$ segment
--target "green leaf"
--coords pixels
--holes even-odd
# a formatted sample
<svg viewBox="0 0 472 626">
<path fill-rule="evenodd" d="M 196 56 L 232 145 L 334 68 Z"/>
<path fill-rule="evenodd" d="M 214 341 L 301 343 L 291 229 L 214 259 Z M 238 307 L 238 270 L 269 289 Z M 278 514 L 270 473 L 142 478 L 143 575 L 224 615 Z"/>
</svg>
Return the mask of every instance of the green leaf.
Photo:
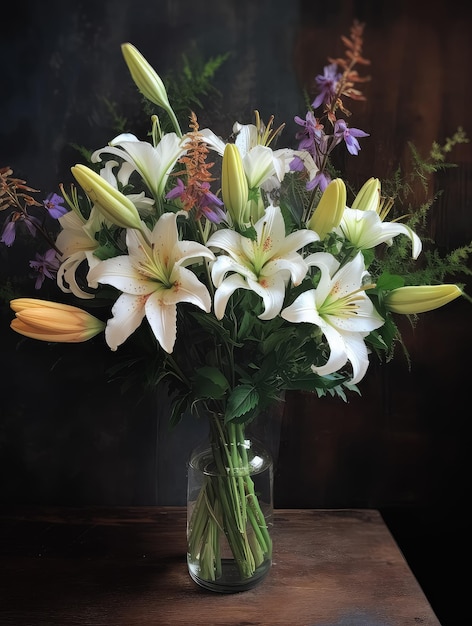
<svg viewBox="0 0 472 626">
<path fill-rule="evenodd" d="M 371 331 L 366 340 L 369 344 L 377 350 L 381 350 L 385 351 L 388 347 L 384 339 L 378 331 Z M 393 335 L 392 338 L 393 340 Z"/>
<path fill-rule="evenodd" d="M 229 398 L 225 414 L 225 423 L 235 420 L 248 413 L 252 410 L 257 407 L 259 400 L 259 395 L 254 386 L 247 384 L 236 386 Z"/>
<path fill-rule="evenodd" d="M 320 390 L 326 390 L 333 389 L 345 383 L 348 377 L 347 375 L 343 375 L 337 372 L 330 375 L 321 376 L 313 373 L 287 380 L 284 385 L 285 389 L 299 390 L 317 392 Z"/>
<path fill-rule="evenodd" d="M 255 320 L 255 313 L 251 310 L 247 310 L 243 313 L 237 333 L 237 337 L 239 341 L 243 340 L 244 338 L 249 337 L 254 326 Z"/>
<path fill-rule="evenodd" d="M 257 241 L 257 233 L 254 227 L 250 226 L 240 232 L 241 235 L 253 241 Z"/>
<path fill-rule="evenodd" d="M 230 332 L 213 315 L 199 311 L 192 311 L 188 314 L 195 319 L 198 323 L 206 332 L 210 332 L 213 338 L 218 338 L 220 342 L 230 345 L 239 346 L 242 345 L 232 339 Z"/>
<path fill-rule="evenodd" d="M 405 282 L 402 276 L 397 275 L 393 275 L 387 272 L 383 272 L 379 277 L 376 282 L 377 289 L 384 290 L 392 290 L 398 288 L 403 287 Z"/>
<path fill-rule="evenodd" d="M 365 249 L 367 250 L 362 250 L 364 261 L 365 267 L 368 268 L 374 259 L 375 257 L 375 250 L 373 249 Z"/>
<path fill-rule="evenodd" d="M 186 395 L 175 400 L 172 404 L 172 408 L 170 417 L 169 422 L 169 429 L 172 430 L 178 425 L 182 418 L 184 413 L 188 408 L 188 403 L 189 399 Z"/>
<path fill-rule="evenodd" d="M 229 387 L 229 384 L 226 378 L 217 367 L 204 366 L 197 369 L 194 383 L 195 397 L 198 398 L 205 398 L 218 399 L 222 398 Z"/>
</svg>

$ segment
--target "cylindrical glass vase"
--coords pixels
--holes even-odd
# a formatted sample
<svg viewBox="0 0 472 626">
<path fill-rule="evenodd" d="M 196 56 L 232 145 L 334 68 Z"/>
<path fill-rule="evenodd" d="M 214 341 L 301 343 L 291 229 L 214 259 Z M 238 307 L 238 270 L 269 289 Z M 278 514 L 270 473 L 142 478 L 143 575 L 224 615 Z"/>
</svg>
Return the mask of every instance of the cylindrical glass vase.
<svg viewBox="0 0 472 626">
<path fill-rule="evenodd" d="M 224 593 L 232 593 L 251 589 L 263 580 L 269 571 L 272 563 L 273 487 L 273 463 L 271 455 L 262 444 L 249 438 L 242 424 L 225 424 L 221 415 L 210 414 L 209 440 L 192 451 L 188 467 L 187 520 L 187 562 L 190 575 L 197 584 L 212 591 Z"/>
</svg>

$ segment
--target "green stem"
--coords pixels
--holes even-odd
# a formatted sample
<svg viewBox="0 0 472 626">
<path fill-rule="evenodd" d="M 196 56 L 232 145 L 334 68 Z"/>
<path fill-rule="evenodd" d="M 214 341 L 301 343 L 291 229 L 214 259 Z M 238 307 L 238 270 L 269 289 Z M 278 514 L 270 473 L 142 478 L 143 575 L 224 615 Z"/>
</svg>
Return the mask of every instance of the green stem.
<svg viewBox="0 0 472 626">
<path fill-rule="evenodd" d="M 272 545 L 266 522 L 251 477 L 251 467 L 247 453 L 244 428 L 242 424 L 224 423 L 222 416 L 212 413 L 210 417 L 210 437 L 215 472 L 206 474 L 189 522 L 189 535 L 188 546 L 190 562 L 199 564 L 200 576 L 208 580 L 216 580 L 221 573 L 222 556 L 220 552 L 221 533 L 224 533 L 242 579 L 250 578 L 264 560 L 270 558 Z"/>
</svg>

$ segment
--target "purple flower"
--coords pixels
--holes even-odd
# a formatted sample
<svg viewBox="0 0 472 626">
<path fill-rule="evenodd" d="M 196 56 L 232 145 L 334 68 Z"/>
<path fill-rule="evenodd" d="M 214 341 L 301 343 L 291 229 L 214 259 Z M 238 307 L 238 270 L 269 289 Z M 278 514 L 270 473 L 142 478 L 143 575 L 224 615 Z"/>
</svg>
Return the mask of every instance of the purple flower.
<svg viewBox="0 0 472 626">
<path fill-rule="evenodd" d="M 334 63 L 324 67 L 323 74 L 316 76 L 315 81 L 320 91 L 311 106 L 315 109 L 323 104 L 327 104 L 331 102 L 335 96 L 338 84 L 342 75 L 337 70 L 337 65 Z"/>
<path fill-rule="evenodd" d="M 296 134 L 296 139 L 300 140 L 298 148 L 300 150 L 306 150 L 312 154 L 315 152 L 315 143 L 321 139 L 323 132 L 323 125 L 319 123 L 312 111 L 308 111 L 304 120 L 298 116 L 294 116 L 294 121 L 304 129 Z"/>
<path fill-rule="evenodd" d="M 328 173 L 319 171 L 314 177 L 313 179 L 306 184 L 306 188 L 309 192 L 316 187 L 319 186 L 320 191 L 323 192 L 331 181 L 331 177 Z"/>
<path fill-rule="evenodd" d="M 5 222 L 0 241 L 8 247 L 12 246 L 15 240 L 16 234 L 16 224 L 17 222 L 7 218 L 6 222 Z"/>
<path fill-rule="evenodd" d="M 35 285 L 35 289 L 40 289 L 46 277 L 54 280 L 60 265 L 60 263 L 55 250 L 51 248 L 44 253 L 44 255 L 36 252 L 35 259 L 37 260 L 31 260 L 29 264 L 30 266 L 37 274 Z"/>
<path fill-rule="evenodd" d="M 295 172 L 295 171 L 299 172 L 303 172 L 305 168 L 303 161 L 299 156 L 295 156 L 291 161 L 289 165 L 289 168 L 291 172 Z"/>
<path fill-rule="evenodd" d="M 40 226 L 40 219 L 22 212 L 14 211 L 6 218 L 4 225 L 0 242 L 4 243 L 6 246 L 11 247 L 15 241 L 16 235 L 16 228 L 19 223 L 23 223 L 33 237 L 36 235 L 37 230 Z"/>
<path fill-rule="evenodd" d="M 210 191 L 210 187 L 209 183 L 205 182 L 201 184 L 201 194 L 198 205 L 197 217 L 203 214 L 207 219 L 213 223 L 220 223 L 226 219 L 226 214 L 222 209 L 223 205 L 223 201 Z"/>
<path fill-rule="evenodd" d="M 167 193 L 165 197 L 167 199 L 173 199 L 180 198 L 185 192 L 185 186 L 183 182 L 180 178 L 177 178 L 177 182 L 176 186 Z"/>
<path fill-rule="evenodd" d="M 57 219 L 64 215 L 64 214 L 68 212 L 68 209 L 62 205 L 64 202 L 64 198 L 56 193 L 51 193 L 43 202 L 44 206 L 47 210 L 52 218 Z"/>
<path fill-rule="evenodd" d="M 367 137 L 370 135 L 359 129 L 353 128 L 349 128 L 344 119 L 340 119 L 335 122 L 334 131 L 334 136 L 340 140 L 344 139 L 348 152 L 353 155 L 357 155 L 361 148 L 357 139 L 357 137 Z"/>
<path fill-rule="evenodd" d="M 204 182 L 193 186 L 192 204 L 196 209 L 196 219 L 198 219 L 203 215 L 210 221 L 214 223 L 220 223 L 226 219 L 226 214 L 222 209 L 223 205 L 223 201 L 210 191 L 210 186 L 208 182 Z M 166 194 L 166 199 L 173 199 L 180 198 L 184 203 L 188 191 L 182 180 L 178 177 L 176 186 Z"/>
</svg>

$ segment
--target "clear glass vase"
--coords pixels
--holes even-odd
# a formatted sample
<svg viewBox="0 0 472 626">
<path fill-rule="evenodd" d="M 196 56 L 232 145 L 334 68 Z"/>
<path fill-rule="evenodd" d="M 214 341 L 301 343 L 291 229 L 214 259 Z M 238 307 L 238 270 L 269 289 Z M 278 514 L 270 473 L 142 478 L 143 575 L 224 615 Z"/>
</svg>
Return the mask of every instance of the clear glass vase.
<svg viewBox="0 0 472 626">
<path fill-rule="evenodd" d="M 244 425 L 231 423 L 225 424 L 221 415 L 214 413 L 209 415 L 209 439 L 192 451 L 188 467 L 187 518 L 187 562 L 190 575 L 197 584 L 212 591 L 230 593 L 251 589 L 263 580 L 269 571 L 272 563 L 273 489 L 273 462 L 271 454 L 262 444 L 247 435 Z"/>
</svg>

